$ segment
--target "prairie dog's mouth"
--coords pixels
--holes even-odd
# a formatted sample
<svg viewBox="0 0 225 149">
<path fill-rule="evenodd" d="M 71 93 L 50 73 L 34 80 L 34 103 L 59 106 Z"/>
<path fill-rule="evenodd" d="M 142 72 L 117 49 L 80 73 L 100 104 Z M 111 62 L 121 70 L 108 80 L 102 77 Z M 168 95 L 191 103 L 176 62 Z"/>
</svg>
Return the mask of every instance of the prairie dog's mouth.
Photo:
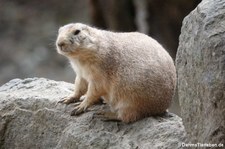
<svg viewBox="0 0 225 149">
<path fill-rule="evenodd" d="M 68 50 L 67 46 L 66 45 L 64 46 L 58 46 L 58 49 L 63 52 L 67 52 Z"/>
<path fill-rule="evenodd" d="M 73 45 L 75 44 L 65 44 L 67 45 L 59 46 L 57 44 L 57 52 L 62 55 L 67 56 L 65 57 L 77 56 L 78 52 L 79 54 L 79 50 L 77 50 L 77 48 Z"/>
</svg>

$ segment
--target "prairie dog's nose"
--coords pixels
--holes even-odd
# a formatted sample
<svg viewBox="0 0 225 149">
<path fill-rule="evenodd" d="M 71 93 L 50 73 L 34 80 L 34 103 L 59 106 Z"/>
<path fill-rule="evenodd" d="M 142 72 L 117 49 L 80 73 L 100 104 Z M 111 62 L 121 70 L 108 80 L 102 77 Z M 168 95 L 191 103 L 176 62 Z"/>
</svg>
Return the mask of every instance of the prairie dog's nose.
<svg viewBox="0 0 225 149">
<path fill-rule="evenodd" d="M 66 43 L 64 41 L 59 41 L 57 44 L 61 49 L 64 45 L 65 46 Z"/>
</svg>

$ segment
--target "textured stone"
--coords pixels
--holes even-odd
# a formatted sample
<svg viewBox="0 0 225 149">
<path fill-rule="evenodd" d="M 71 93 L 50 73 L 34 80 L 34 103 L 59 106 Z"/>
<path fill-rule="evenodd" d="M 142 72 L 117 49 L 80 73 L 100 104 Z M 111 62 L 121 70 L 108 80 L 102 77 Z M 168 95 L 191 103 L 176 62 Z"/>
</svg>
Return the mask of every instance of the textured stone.
<svg viewBox="0 0 225 149">
<path fill-rule="evenodd" d="M 179 45 L 176 62 L 178 75 L 178 94 L 181 107 L 181 113 L 184 125 L 188 135 L 189 141 L 192 143 L 217 143 L 215 144 L 223 143 L 225 148 L 225 0 L 203 0 L 195 10 L 193 11 L 184 19 L 180 37 Z"/>
<path fill-rule="evenodd" d="M 181 119 L 176 115 L 169 113 L 167 115 L 159 117 L 150 117 L 131 124 L 125 124 L 121 122 L 105 122 L 93 116 L 93 113 L 100 110 L 107 110 L 107 106 L 103 104 L 96 105 L 90 108 L 88 112 L 76 117 L 71 117 L 70 112 L 74 106 L 70 105 L 56 104 L 60 99 L 72 93 L 73 85 L 65 82 L 58 82 L 41 78 L 31 78 L 23 80 L 17 79 L 12 80 L 4 85 L 0 87 L 0 149 L 12 149 L 16 148 L 21 149 L 37 149 L 41 148 L 48 149 L 54 148 L 59 149 L 80 149 L 91 148 L 95 149 L 108 148 L 114 149 L 118 148 L 131 149 L 141 148 L 146 149 L 160 149 L 167 148 L 172 149 L 181 148 L 181 144 L 185 139 L 185 133 Z"/>
</svg>

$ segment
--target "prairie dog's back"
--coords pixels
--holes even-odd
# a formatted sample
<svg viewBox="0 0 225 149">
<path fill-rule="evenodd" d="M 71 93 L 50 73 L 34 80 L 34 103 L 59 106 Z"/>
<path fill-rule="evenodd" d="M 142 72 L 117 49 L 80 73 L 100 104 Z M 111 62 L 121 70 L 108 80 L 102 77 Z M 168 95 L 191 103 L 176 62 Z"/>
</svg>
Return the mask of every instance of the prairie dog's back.
<svg viewBox="0 0 225 149">
<path fill-rule="evenodd" d="M 106 32 L 104 33 L 108 34 L 103 36 L 108 39 L 103 41 L 107 46 L 107 50 L 109 54 L 108 54 L 106 59 L 113 59 L 112 63 L 118 64 L 121 69 L 120 71 L 126 73 L 123 75 L 128 75 L 129 73 L 133 73 L 143 75 L 147 75 L 154 77 L 167 77 L 166 72 L 171 73 L 175 78 L 175 67 L 173 61 L 173 60 L 165 49 L 155 40 L 148 36 L 141 33 L 136 32 L 126 33 L 120 33 Z M 153 76 L 155 75 L 161 75 L 159 76 Z"/>
</svg>

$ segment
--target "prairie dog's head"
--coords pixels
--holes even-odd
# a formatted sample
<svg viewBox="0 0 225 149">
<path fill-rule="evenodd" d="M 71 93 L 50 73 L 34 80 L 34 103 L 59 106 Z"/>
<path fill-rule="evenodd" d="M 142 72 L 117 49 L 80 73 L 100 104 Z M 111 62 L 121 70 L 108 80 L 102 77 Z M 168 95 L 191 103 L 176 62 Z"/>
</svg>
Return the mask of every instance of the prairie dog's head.
<svg viewBox="0 0 225 149">
<path fill-rule="evenodd" d="M 60 27 L 58 32 L 58 36 L 56 42 L 57 52 L 60 54 L 67 56 L 75 55 L 79 53 L 83 50 L 92 48 L 94 46 L 94 42 L 95 40 L 90 34 L 90 27 L 84 24 L 78 23 L 73 23 L 75 24 L 70 24 Z"/>
</svg>

